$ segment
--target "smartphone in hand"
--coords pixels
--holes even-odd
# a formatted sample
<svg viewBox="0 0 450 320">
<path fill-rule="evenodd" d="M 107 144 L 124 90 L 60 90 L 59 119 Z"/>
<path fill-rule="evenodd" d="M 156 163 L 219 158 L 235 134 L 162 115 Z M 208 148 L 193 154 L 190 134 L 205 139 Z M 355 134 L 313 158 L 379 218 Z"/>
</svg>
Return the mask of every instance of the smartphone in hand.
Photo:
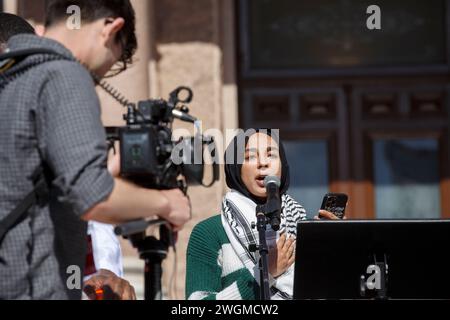
<svg viewBox="0 0 450 320">
<path fill-rule="evenodd" d="M 325 210 L 332 213 L 337 217 L 340 219 L 343 219 L 345 215 L 345 211 L 348 200 L 348 196 L 346 194 L 340 193 L 329 193 L 324 196 L 323 201 L 321 206 L 321 210 Z"/>
</svg>

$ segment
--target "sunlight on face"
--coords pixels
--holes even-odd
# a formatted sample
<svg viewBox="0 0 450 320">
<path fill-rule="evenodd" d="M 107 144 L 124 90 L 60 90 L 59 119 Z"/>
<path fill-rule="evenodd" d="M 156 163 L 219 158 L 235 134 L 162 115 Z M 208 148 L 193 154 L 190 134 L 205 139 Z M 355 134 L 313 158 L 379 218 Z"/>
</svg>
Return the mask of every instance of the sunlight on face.
<svg viewBox="0 0 450 320">
<path fill-rule="evenodd" d="M 241 174 L 241 178 L 248 191 L 255 196 L 263 198 L 267 196 L 266 190 L 264 186 L 264 178 L 267 176 L 276 176 L 281 178 L 281 163 L 278 144 L 273 138 L 263 133 L 256 133 L 250 137 L 245 149 L 245 160 L 242 166 Z"/>
</svg>

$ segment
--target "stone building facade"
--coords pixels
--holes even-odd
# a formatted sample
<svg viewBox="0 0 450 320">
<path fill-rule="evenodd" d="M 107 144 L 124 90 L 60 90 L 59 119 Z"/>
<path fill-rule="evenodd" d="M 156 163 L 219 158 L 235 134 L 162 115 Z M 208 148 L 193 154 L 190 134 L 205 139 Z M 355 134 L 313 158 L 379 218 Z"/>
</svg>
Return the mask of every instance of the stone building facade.
<svg viewBox="0 0 450 320">
<path fill-rule="evenodd" d="M 422 1 L 398 0 L 381 0 L 377 2 L 381 12 L 381 30 L 371 30 L 366 26 L 368 2 L 357 0 L 312 1 L 308 0 L 131 0 L 136 9 L 139 46 L 134 67 L 109 82 L 132 101 L 165 97 L 179 85 L 190 86 L 195 93 L 190 112 L 203 121 L 203 130 L 216 129 L 225 134 L 226 129 L 245 128 L 280 128 L 290 167 L 290 194 L 305 207 L 310 218 L 317 212 L 324 194 L 330 192 L 347 192 L 350 200 L 345 213 L 348 218 L 367 219 L 431 219 L 450 218 L 450 62 L 450 9 L 450 0 L 435 0 L 432 6 Z M 178 236 L 177 271 L 173 273 L 174 253 L 164 262 L 164 285 L 167 295 L 172 273 L 176 276 L 178 291 L 170 297 L 184 298 L 185 254 L 187 243 L 193 226 L 203 219 L 219 213 L 221 199 L 227 189 L 221 172 L 221 180 L 211 188 L 193 187 L 189 189 L 193 210 L 193 219 Z M 36 24 L 42 23 L 44 13 L 44 0 L 2 0 L 3 10 L 19 14 Z M 142 263 L 127 241 L 123 241 L 127 276 L 142 294 Z M 103 119 L 106 126 L 122 125 L 123 109 L 99 89 L 103 111 Z M 176 127 L 194 131 L 188 125 L 177 122 Z M 229 142 L 220 140 L 222 146 Z"/>
</svg>

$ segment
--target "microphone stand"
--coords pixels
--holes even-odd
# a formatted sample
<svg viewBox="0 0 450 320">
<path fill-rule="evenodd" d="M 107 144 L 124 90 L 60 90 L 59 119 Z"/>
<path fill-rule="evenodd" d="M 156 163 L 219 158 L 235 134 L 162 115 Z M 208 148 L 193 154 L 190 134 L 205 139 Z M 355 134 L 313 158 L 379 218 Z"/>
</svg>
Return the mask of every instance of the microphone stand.
<svg viewBox="0 0 450 320">
<path fill-rule="evenodd" d="M 260 251 L 259 252 L 260 257 L 259 261 L 260 281 L 260 300 L 270 300 L 271 296 L 270 291 L 269 274 L 268 253 L 269 253 L 266 236 L 266 228 L 270 220 L 267 216 L 267 205 L 258 205 L 256 208 L 256 216 L 257 220 L 256 225 L 252 222 L 252 228 L 257 229 L 259 237 L 259 245 L 250 245 L 248 249 L 252 252 Z"/>
<path fill-rule="evenodd" d="M 268 220 L 265 213 L 265 205 L 260 205 L 256 207 L 256 212 L 257 222 L 256 226 L 259 236 L 259 246 L 255 249 L 259 250 L 260 258 L 259 262 L 260 278 L 260 300 L 270 300 L 270 295 L 269 276 L 268 269 L 269 271 L 268 260 L 268 247 L 266 237 L 266 228 Z"/>
</svg>

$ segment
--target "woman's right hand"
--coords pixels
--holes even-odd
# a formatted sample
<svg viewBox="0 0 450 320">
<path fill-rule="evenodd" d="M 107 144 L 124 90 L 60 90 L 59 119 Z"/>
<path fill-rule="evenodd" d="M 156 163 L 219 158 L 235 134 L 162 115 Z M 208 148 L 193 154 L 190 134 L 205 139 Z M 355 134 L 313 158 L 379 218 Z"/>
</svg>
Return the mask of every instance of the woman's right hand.
<svg viewBox="0 0 450 320">
<path fill-rule="evenodd" d="M 277 246 L 270 249 L 269 252 L 269 272 L 274 278 L 278 277 L 287 271 L 289 268 L 295 261 L 295 253 L 294 255 L 296 241 L 291 236 L 288 240 L 285 232 L 277 242 Z"/>
</svg>

